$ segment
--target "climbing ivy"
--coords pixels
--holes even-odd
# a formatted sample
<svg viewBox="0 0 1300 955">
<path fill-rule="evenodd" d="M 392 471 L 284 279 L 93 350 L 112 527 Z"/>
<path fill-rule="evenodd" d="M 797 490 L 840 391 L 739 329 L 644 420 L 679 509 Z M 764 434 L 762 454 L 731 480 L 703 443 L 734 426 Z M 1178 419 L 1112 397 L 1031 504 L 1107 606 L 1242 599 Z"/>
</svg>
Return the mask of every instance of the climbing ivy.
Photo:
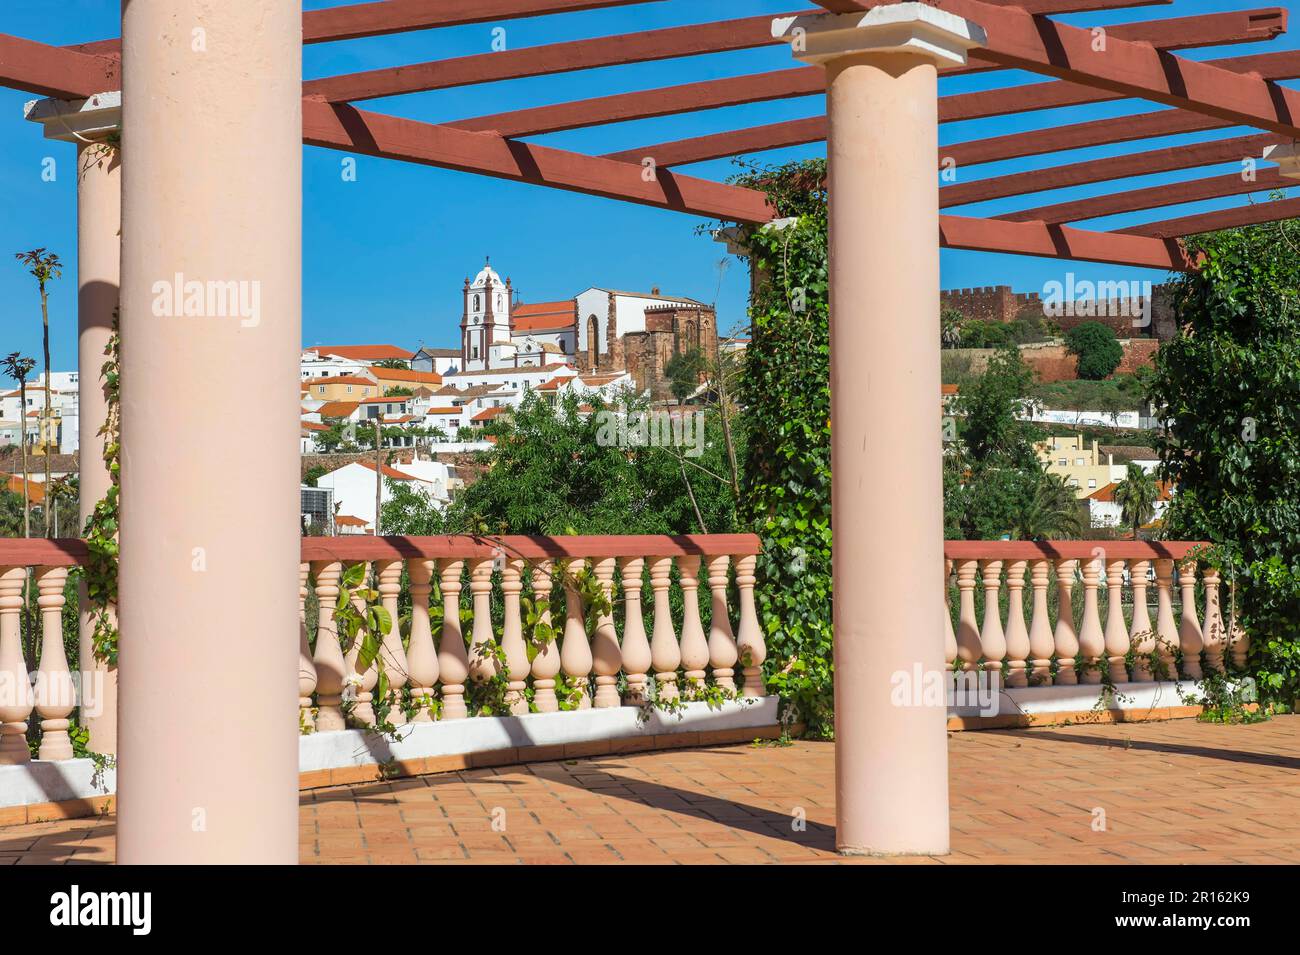
<svg viewBox="0 0 1300 955">
<path fill-rule="evenodd" d="M 796 709 L 811 734 L 831 736 L 833 715 L 831 584 L 831 505 L 827 218 L 824 189 L 825 163 L 820 160 L 767 169 L 748 167 L 735 181 L 764 190 L 777 210 L 794 221 L 747 231 L 744 239 L 757 280 L 751 304 L 751 343 L 747 346 L 741 392 L 749 437 L 742 484 L 741 513 L 763 542 L 756 568 L 756 605 L 768 650 L 767 683 Z"/>
<path fill-rule="evenodd" d="M 118 593 L 119 464 L 120 442 L 119 422 L 120 344 L 118 313 L 115 308 L 111 334 L 105 349 L 106 360 L 101 368 L 102 385 L 107 405 L 105 421 L 98 433 L 103 439 L 103 460 L 110 476 L 110 484 L 104 498 L 96 503 L 83 532 L 88 552 L 84 568 L 89 615 L 93 625 L 93 649 L 96 660 L 116 667 L 118 660 L 118 630 L 114 623 L 111 609 L 116 605 Z"/>
</svg>

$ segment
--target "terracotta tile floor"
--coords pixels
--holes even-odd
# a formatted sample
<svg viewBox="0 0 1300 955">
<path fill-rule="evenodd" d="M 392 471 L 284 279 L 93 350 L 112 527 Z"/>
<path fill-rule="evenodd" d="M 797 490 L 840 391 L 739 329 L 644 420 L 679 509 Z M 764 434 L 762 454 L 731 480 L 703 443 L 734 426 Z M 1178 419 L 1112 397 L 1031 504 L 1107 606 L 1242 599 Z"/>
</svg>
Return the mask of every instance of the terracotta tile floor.
<svg viewBox="0 0 1300 955">
<path fill-rule="evenodd" d="M 790 746 L 734 746 L 531 764 L 303 793 L 300 813 L 303 863 L 731 863 L 843 861 L 833 853 L 833 745 L 801 741 Z M 950 736 L 953 851 L 949 857 L 900 860 L 915 863 L 1300 863 L 1300 717 L 1281 717 L 1259 725 L 1221 727 L 1185 720 L 1163 723 L 955 733 Z M 112 816 L 0 829 L 0 863 L 105 863 L 114 857 Z"/>
</svg>

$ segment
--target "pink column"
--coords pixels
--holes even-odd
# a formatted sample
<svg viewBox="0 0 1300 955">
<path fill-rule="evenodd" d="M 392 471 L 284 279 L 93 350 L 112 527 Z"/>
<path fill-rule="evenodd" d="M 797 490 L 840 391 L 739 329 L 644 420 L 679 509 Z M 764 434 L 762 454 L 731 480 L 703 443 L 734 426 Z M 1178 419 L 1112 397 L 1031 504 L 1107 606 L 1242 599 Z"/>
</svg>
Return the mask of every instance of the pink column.
<svg viewBox="0 0 1300 955">
<path fill-rule="evenodd" d="M 965 20 L 916 3 L 878 7 L 866 14 L 804 16 L 774 20 L 773 34 L 791 39 L 796 58 L 826 67 L 829 123 L 830 259 L 832 445 L 837 847 L 845 854 L 944 854 L 949 847 L 945 706 L 926 703 L 923 687 L 915 687 L 909 704 L 894 705 L 894 680 L 944 674 L 944 608 L 933 592 L 933 575 L 942 565 L 941 435 L 935 409 L 940 390 L 938 201 L 935 159 L 937 148 L 937 62 L 964 62 L 966 49 L 975 45 Z"/>
<path fill-rule="evenodd" d="M 96 504 L 104 498 L 111 483 L 104 457 L 105 438 L 100 432 L 109 413 L 101 373 L 119 299 L 121 208 L 121 152 L 109 142 L 121 129 L 121 92 L 109 91 L 77 101 L 43 100 L 29 105 L 26 118 L 43 124 L 46 138 L 76 144 L 76 174 L 78 205 L 78 368 L 80 376 L 78 438 L 78 462 L 80 489 L 79 524 L 76 532 L 64 536 L 79 536 Z M 81 673 L 79 722 L 89 731 L 88 749 L 109 755 L 116 752 L 117 670 L 95 659 L 93 647 L 93 626 L 84 583 L 80 587 L 79 669 Z"/>
<path fill-rule="evenodd" d="M 298 487 L 299 384 L 294 370 L 301 345 L 301 5 L 295 0 L 223 3 L 212 0 L 123 0 L 122 485 L 120 616 L 121 624 L 117 859 L 123 863 L 297 863 L 297 590 L 300 545 Z M 184 716 L 180 700 L 229 700 L 218 718 Z M 231 481 L 231 449 L 236 444 L 250 469 L 248 486 Z M 220 400 L 182 400 L 184 395 L 220 396 Z"/>
</svg>

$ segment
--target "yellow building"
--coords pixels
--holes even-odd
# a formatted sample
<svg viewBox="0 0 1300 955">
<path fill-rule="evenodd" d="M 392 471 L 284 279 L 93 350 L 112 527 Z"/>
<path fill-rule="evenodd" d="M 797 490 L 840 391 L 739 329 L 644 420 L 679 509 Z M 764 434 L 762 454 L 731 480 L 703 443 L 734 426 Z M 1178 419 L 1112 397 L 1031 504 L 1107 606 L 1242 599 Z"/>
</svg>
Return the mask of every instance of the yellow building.
<svg viewBox="0 0 1300 955">
<path fill-rule="evenodd" d="M 1036 447 L 1039 458 L 1048 473 L 1061 476 L 1081 499 L 1117 480 L 1123 480 L 1125 467 L 1114 463 L 1113 454 L 1102 454 L 1095 439 L 1088 448 L 1081 435 L 1066 436 L 1050 436 Z"/>
<path fill-rule="evenodd" d="M 360 402 L 363 398 L 382 397 L 382 387 L 375 380 L 353 375 L 347 375 L 311 380 L 304 383 L 307 397 L 315 400 Z"/>
</svg>

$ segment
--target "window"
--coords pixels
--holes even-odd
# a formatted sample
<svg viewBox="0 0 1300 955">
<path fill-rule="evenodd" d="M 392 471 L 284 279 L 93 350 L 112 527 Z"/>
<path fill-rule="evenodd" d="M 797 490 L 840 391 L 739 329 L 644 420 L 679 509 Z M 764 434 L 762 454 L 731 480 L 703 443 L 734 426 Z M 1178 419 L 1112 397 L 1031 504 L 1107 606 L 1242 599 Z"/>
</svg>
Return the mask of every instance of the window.
<svg viewBox="0 0 1300 955">
<path fill-rule="evenodd" d="M 1085 458 L 1076 458 L 1075 461 L 1076 466 L 1085 466 Z"/>
<path fill-rule="evenodd" d="M 1088 479 L 1088 485 L 1089 489 L 1094 489 L 1097 487 L 1097 483 L 1096 479 Z"/>
<path fill-rule="evenodd" d="M 1063 458 L 1058 460 L 1058 466 L 1064 467 L 1068 466 L 1068 459 Z"/>
<path fill-rule="evenodd" d="M 1070 478 L 1067 483 L 1067 486 L 1075 488 L 1079 487 L 1078 486 L 1078 480 L 1074 478 Z"/>
<path fill-rule="evenodd" d="M 353 386 L 349 385 L 345 387 L 348 394 L 351 394 L 353 390 Z"/>
</svg>

